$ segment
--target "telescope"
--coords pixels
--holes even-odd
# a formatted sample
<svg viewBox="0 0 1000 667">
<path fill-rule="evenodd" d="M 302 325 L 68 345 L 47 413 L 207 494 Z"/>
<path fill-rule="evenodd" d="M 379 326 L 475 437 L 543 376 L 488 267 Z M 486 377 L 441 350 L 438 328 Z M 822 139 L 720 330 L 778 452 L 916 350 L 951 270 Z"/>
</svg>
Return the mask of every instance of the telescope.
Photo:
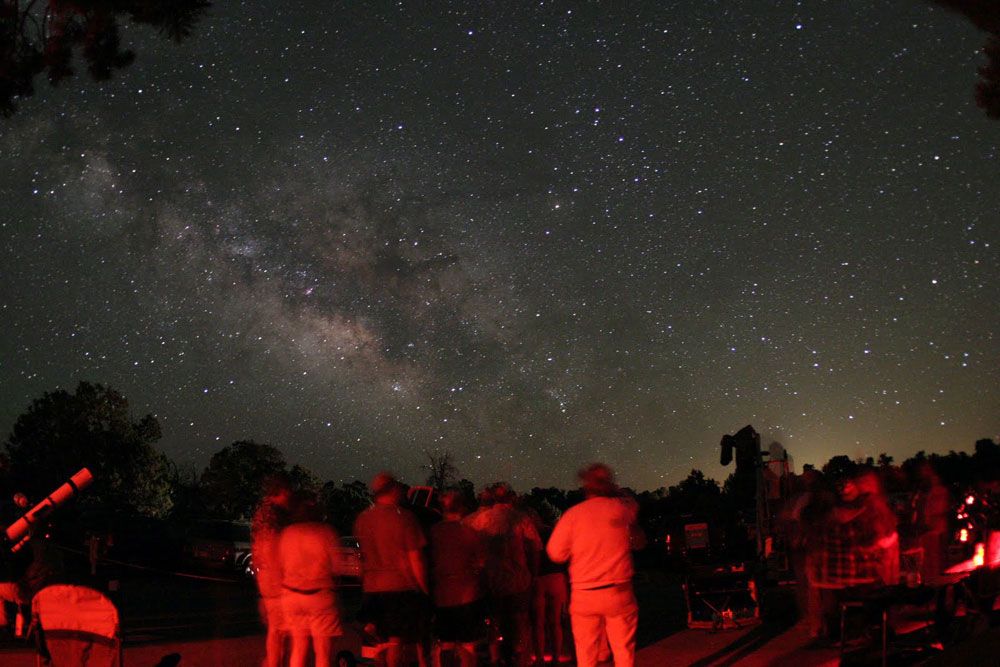
<svg viewBox="0 0 1000 667">
<path fill-rule="evenodd" d="M 12 553 L 20 550 L 29 541 L 32 528 L 46 518 L 56 509 L 64 504 L 92 483 L 94 477 L 87 468 L 82 468 L 67 481 L 12 524 L 6 528 L 5 534 L 6 542 L 11 545 L 10 549 Z"/>
</svg>

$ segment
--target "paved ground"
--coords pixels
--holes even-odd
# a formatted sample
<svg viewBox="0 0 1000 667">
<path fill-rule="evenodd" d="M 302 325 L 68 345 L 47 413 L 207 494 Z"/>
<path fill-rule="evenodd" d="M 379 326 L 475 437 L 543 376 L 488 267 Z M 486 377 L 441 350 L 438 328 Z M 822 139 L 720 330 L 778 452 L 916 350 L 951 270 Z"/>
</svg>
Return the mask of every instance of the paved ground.
<svg viewBox="0 0 1000 667">
<path fill-rule="evenodd" d="M 838 665 L 838 648 L 829 644 L 817 646 L 811 643 L 801 624 L 781 631 L 762 624 L 747 628 L 714 632 L 703 630 L 683 630 L 640 649 L 637 658 L 637 667 L 723 667 L 733 665 L 747 667 L 825 667 Z M 194 641 L 171 641 L 126 647 L 124 654 L 125 667 L 251 667 L 260 664 L 264 651 L 263 635 L 255 634 L 250 636 Z M 996 656 L 1000 646 L 1000 628 L 995 628 L 922 663 L 950 667 L 958 665 L 998 665 Z M 34 653 L 27 648 L 0 650 L 0 664 L 4 667 L 36 667 Z M 878 654 L 869 652 L 849 662 L 853 665 L 879 665 Z M 890 664 L 919 664 L 909 660 L 903 663 L 897 658 L 890 658 Z"/>
<path fill-rule="evenodd" d="M 663 667 L 669 665 L 685 665 L 705 667 L 720 665 L 794 665 L 798 667 L 817 667 L 821 665 L 837 665 L 836 649 L 804 650 L 802 646 L 787 642 L 791 638 L 782 636 L 760 644 L 755 641 L 753 628 L 712 634 L 706 631 L 686 630 L 639 650 L 637 667 Z M 151 667 L 173 665 L 180 667 L 251 667 L 260 664 L 264 651 L 263 635 L 189 642 L 173 642 L 127 647 L 124 654 L 125 667 Z M 35 658 L 32 652 L 23 649 L 0 652 L 0 663 L 5 667 L 35 667 Z M 168 662 L 172 655 L 180 658 L 179 662 Z"/>
<path fill-rule="evenodd" d="M 126 643 L 124 658 L 125 667 L 252 667 L 260 664 L 264 653 L 264 638 L 255 619 L 255 591 L 242 584 L 224 584 L 195 588 L 130 583 L 116 594 L 120 606 L 125 609 Z M 838 647 L 812 643 L 801 625 L 793 625 L 794 609 L 791 590 L 781 586 L 766 590 L 765 620 L 752 626 L 715 632 L 684 628 L 684 605 L 677 577 L 646 573 L 636 579 L 640 608 L 638 667 L 688 666 L 695 667 L 721 667 L 731 665 L 754 667 L 816 667 L 838 664 Z M 935 665 L 977 665 L 1000 664 L 996 656 L 1000 642 L 1000 628 L 994 628 L 939 655 Z M 33 650 L 15 642 L 0 642 L 0 667 L 32 667 L 37 664 Z M 878 654 L 857 652 L 851 665 L 879 664 Z M 902 661 L 893 656 L 889 664 L 917 664 L 912 660 Z M 345 593 L 345 600 L 353 600 L 357 593 Z"/>
<path fill-rule="evenodd" d="M 637 667 L 722 667 L 731 665 L 745 667 L 831 667 L 838 664 L 837 647 L 812 647 L 801 628 L 797 626 L 769 638 L 757 628 L 713 633 L 700 630 L 685 630 L 641 649 L 638 654 Z M 264 649 L 263 635 L 185 642 L 178 641 L 127 647 L 124 656 L 125 667 L 253 667 L 260 664 Z M 998 664 L 997 654 L 1000 649 L 1000 629 L 994 629 L 974 640 L 955 647 L 923 663 L 930 667 L 982 666 Z M 0 664 L 4 667 L 36 667 L 35 654 L 27 649 L 0 649 Z M 878 664 L 877 656 L 869 656 L 869 660 L 855 664 Z M 902 664 L 891 659 L 889 664 Z"/>
<path fill-rule="evenodd" d="M 260 666 L 264 652 L 264 643 L 262 634 L 248 637 L 209 640 L 190 642 L 171 642 L 141 646 L 128 646 L 124 653 L 124 667 L 246 667 Z M 0 651 L 0 664 L 4 667 L 36 667 L 36 658 L 33 652 L 25 649 Z M 179 658 L 178 662 L 171 661 L 172 657 Z"/>
</svg>

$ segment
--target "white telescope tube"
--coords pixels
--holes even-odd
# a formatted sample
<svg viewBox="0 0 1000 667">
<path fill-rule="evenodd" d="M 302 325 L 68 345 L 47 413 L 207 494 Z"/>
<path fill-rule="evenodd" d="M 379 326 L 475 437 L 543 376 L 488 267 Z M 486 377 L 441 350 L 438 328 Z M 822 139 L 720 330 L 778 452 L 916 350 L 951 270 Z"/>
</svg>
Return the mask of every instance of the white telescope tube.
<svg viewBox="0 0 1000 667">
<path fill-rule="evenodd" d="M 5 533 L 8 543 L 13 544 L 12 551 L 19 550 L 34 525 L 44 519 L 56 509 L 92 483 L 94 477 L 87 468 L 83 468 L 72 476 L 70 480 L 59 487 L 6 529 Z"/>
</svg>

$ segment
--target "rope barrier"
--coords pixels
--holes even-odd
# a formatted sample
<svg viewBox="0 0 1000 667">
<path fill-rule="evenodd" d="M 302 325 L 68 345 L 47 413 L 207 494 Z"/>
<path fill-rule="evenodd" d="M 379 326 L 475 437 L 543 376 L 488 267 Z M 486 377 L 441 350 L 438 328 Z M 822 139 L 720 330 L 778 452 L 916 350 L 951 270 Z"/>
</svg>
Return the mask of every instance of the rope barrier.
<svg viewBox="0 0 1000 667">
<path fill-rule="evenodd" d="M 171 576 L 196 580 L 224 583 L 243 583 L 247 579 L 214 577 L 205 575 L 167 570 L 155 567 L 141 565 L 100 556 L 97 560 L 97 564 L 111 564 L 136 570 Z M 83 551 L 55 543 L 51 543 L 55 548 L 87 558 L 89 555 Z M 360 581 L 356 583 L 347 583 L 336 586 L 337 589 L 348 588 L 360 588 Z"/>
<path fill-rule="evenodd" d="M 110 564 L 137 570 L 189 579 L 218 582 L 223 583 L 242 583 L 241 579 L 215 577 L 190 573 L 172 571 L 150 566 L 146 566 L 104 557 L 96 559 L 98 564 Z M 67 552 L 76 554 L 81 556 L 88 557 L 83 551 L 55 543 L 51 543 L 54 547 Z"/>
</svg>

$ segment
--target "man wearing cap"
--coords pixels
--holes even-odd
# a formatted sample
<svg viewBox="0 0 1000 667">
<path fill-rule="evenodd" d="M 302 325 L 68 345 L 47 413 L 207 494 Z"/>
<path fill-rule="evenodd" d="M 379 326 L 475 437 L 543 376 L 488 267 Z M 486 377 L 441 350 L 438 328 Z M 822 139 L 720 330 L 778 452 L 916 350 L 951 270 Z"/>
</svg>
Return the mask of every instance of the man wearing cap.
<svg viewBox="0 0 1000 667">
<path fill-rule="evenodd" d="M 379 650 L 384 651 L 388 667 L 404 665 L 406 645 L 416 645 L 421 654 L 421 665 L 426 661 L 422 653 L 423 641 L 427 634 L 430 611 L 427 566 L 424 551 L 426 539 L 416 516 L 403 506 L 404 487 L 389 473 L 379 473 L 370 483 L 374 504 L 358 516 L 353 529 L 361 546 L 363 599 L 360 617 L 373 625 L 380 640 Z"/>
<path fill-rule="evenodd" d="M 644 539 L 637 525 L 637 504 L 622 496 L 614 482 L 612 470 L 604 464 L 595 463 L 582 470 L 579 475 L 586 500 L 565 512 L 556 525 L 547 546 L 547 553 L 554 562 L 568 562 L 571 585 L 570 613 L 579 667 L 597 666 L 605 634 L 613 654 L 615 667 L 633 667 L 638 610 L 632 587 L 633 568 L 631 550 L 643 546 Z"/>
</svg>

